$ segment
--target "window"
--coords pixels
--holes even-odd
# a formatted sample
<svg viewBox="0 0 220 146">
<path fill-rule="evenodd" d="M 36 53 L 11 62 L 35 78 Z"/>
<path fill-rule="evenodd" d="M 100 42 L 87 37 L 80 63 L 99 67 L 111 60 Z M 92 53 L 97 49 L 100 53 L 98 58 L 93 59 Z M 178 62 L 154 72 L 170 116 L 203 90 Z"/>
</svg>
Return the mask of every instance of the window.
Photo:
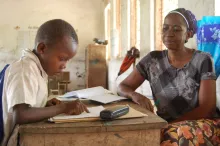
<svg viewBox="0 0 220 146">
<path fill-rule="evenodd" d="M 116 27 L 118 34 L 117 32 L 118 38 L 118 53 L 117 57 L 120 57 L 122 52 L 121 43 L 121 38 L 120 40 L 121 36 L 121 0 L 116 0 Z"/>
<path fill-rule="evenodd" d="M 130 47 L 126 49 L 130 50 L 129 49 L 134 46 L 138 49 L 140 49 L 140 0 L 130 0 Z"/>
<path fill-rule="evenodd" d="M 219 8 L 220 4 L 220 0 L 215 0 L 215 16 L 220 16 L 220 9 Z"/>
<path fill-rule="evenodd" d="M 105 10 L 105 37 L 109 42 L 108 46 L 107 47 L 108 52 L 107 50 L 106 56 L 108 56 L 107 59 L 110 59 L 110 56 L 114 57 L 119 58 L 123 57 L 127 51 L 132 47 L 130 46 L 136 46 L 139 50 L 140 46 L 140 0 L 112 0 L 106 5 Z M 122 44 L 122 40 L 123 42 L 125 44 Z M 122 23 L 123 20 L 123 25 Z"/>
<path fill-rule="evenodd" d="M 115 58 L 119 58 L 124 57 L 127 51 L 133 46 L 137 47 L 139 49 L 146 49 L 148 51 L 156 49 L 157 50 L 161 50 L 165 49 L 161 39 L 162 27 L 163 21 L 168 12 L 178 7 L 178 0 L 151 0 L 147 1 L 133 0 L 111 0 L 105 9 L 105 35 L 109 42 L 108 49 L 108 59 L 111 57 Z M 146 33 L 149 33 L 150 41 L 149 40 L 150 46 L 144 44 L 140 44 L 145 38 L 140 37 L 146 37 Z M 147 23 L 144 25 L 148 25 L 148 27 L 143 27 L 143 25 L 141 22 Z M 149 11 L 144 11 L 142 10 L 146 8 L 150 8 Z M 146 18 L 140 13 L 145 12 L 146 14 Z M 142 34 L 141 29 L 146 29 Z M 145 6 L 141 5 L 145 3 Z"/>
<path fill-rule="evenodd" d="M 155 23 L 156 27 L 155 32 L 155 44 L 156 50 L 162 50 L 166 48 L 163 44 L 162 41 L 162 27 L 165 16 L 172 10 L 176 9 L 178 6 L 178 0 L 166 0 L 160 1 L 162 0 L 156 0 L 155 5 L 155 12 L 156 16 Z"/>
<path fill-rule="evenodd" d="M 110 3 L 106 2 L 106 6 L 104 11 L 104 15 L 105 19 L 104 17 L 105 23 L 105 40 L 108 40 L 108 45 L 106 47 L 106 58 L 107 60 L 110 59 L 111 50 L 110 48 L 111 44 L 110 39 L 110 24 L 111 20 L 110 15 Z"/>
<path fill-rule="evenodd" d="M 121 39 L 119 39 L 121 35 L 121 0 L 112 0 L 107 2 L 109 3 L 106 5 L 104 13 L 105 13 L 105 39 L 108 40 L 107 50 L 106 53 L 107 59 L 110 59 L 111 56 L 116 58 L 120 56 L 121 52 L 120 45 L 121 47 Z"/>
<path fill-rule="evenodd" d="M 161 33 L 162 27 L 163 15 L 162 17 L 163 13 L 163 2 L 160 0 L 156 0 L 155 3 L 155 49 L 158 50 L 162 50 L 162 46 Z"/>
</svg>

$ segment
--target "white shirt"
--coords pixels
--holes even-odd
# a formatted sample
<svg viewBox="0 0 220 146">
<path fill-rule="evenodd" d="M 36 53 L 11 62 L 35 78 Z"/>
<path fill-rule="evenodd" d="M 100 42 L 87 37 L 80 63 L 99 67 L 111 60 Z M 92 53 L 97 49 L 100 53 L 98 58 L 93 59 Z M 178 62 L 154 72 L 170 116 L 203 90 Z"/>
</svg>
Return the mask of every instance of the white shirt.
<svg viewBox="0 0 220 146">
<path fill-rule="evenodd" d="M 47 85 L 48 81 L 48 77 L 45 71 L 44 71 L 38 58 L 32 51 L 27 49 L 23 51 L 23 55 L 20 60 L 17 61 L 11 64 L 10 65 L 7 69 L 5 73 L 4 86 L 2 98 L 3 108 L 4 133 L 4 136 L 2 145 L 6 145 L 8 139 L 13 131 L 14 126 L 12 118 L 12 112 L 13 106 L 19 104 L 23 103 L 28 104 L 32 107 L 43 107 L 46 105 L 48 94 L 48 89 Z"/>
</svg>

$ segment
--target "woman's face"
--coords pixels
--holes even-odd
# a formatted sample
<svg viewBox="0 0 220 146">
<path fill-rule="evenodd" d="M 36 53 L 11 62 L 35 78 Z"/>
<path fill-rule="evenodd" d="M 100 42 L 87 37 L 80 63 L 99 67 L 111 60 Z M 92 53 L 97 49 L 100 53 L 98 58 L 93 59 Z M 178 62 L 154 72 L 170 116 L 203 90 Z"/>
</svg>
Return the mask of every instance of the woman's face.
<svg viewBox="0 0 220 146">
<path fill-rule="evenodd" d="M 181 15 L 174 13 L 170 13 L 172 14 L 168 14 L 165 19 L 164 22 L 162 30 L 162 39 L 164 44 L 168 49 L 173 50 L 177 50 L 183 47 L 186 40 L 188 40 L 189 36 L 187 29 L 187 27 L 186 23 L 184 19 Z"/>
</svg>

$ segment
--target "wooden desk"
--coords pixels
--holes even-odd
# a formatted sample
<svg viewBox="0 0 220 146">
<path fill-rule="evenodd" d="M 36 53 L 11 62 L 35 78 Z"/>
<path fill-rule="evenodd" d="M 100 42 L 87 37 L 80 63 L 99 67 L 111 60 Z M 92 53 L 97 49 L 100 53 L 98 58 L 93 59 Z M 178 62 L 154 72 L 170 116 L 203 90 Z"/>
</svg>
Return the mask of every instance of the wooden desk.
<svg viewBox="0 0 220 146">
<path fill-rule="evenodd" d="M 160 146 L 160 129 L 167 125 L 166 121 L 148 111 L 129 101 L 123 101 L 108 105 L 107 106 L 118 104 L 128 104 L 135 109 L 147 114 L 147 117 L 140 118 L 128 119 L 109 121 L 81 122 L 75 123 L 68 123 L 56 124 L 45 122 L 36 123 L 32 124 L 21 125 L 19 128 L 20 138 L 20 142 L 21 146 L 125 146 Z"/>
</svg>

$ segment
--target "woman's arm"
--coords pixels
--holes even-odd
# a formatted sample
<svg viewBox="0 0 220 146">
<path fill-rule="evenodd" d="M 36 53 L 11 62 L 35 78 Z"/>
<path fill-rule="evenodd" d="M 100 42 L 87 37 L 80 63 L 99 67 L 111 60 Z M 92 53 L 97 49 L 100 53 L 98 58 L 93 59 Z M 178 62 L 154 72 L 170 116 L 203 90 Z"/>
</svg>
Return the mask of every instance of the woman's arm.
<svg viewBox="0 0 220 146">
<path fill-rule="evenodd" d="M 135 67 L 134 69 L 128 77 L 126 78 L 119 84 L 118 93 L 122 96 L 129 98 L 131 98 L 133 93 L 144 81 L 145 80 L 140 74 Z"/>
<path fill-rule="evenodd" d="M 134 69 L 130 75 L 126 78 L 119 84 L 118 93 L 120 95 L 131 99 L 136 103 L 149 110 L 153 112 L 153 107 L 149 99 L 146 97 L 134 91 L 146 80 L 141 76 L 141 75 L 135 67 Z"/>
<path fill-rule="evenodd" d="M 215 111 L 216 107 L 216 81 L 214 80 L 202 80 L 200 85 L 199 94 L 199 106 L 193 110 L 185 114 L 179 118 L 174 121 L 172 121 L 172 123 L 181 121 L 186 120 L 195 120 L 203 118 L 211 118 L 213 115 Z"/>
</svg>

